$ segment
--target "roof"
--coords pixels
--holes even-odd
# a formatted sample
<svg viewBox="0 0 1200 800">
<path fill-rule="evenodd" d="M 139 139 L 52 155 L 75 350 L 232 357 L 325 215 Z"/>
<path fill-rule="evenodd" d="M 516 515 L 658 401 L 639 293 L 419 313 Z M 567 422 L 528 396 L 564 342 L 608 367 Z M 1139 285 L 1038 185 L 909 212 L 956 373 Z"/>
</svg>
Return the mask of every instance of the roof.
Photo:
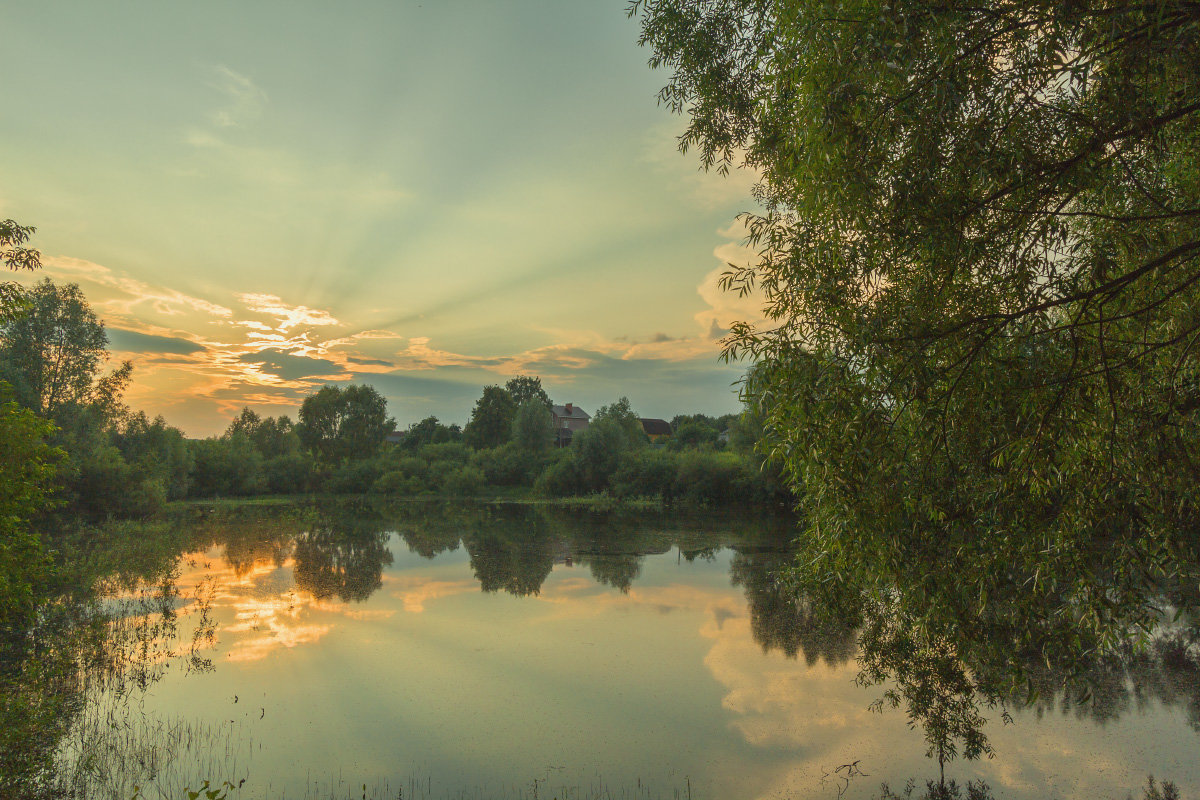
<svg viewBox="0 0 1200 800">
<path fill-rule="evenodd" d="M 645 433 L 650 436 L 661 435 L 671 435 L 672 431 L 669 423 L 665 420 L 652 418 L 643 418 L 639 420 Z"/>
<path fill-rule="evenodd" d="M 590 419 L 590 415 L 577 406 L 572 405 L 570 413 L 568 413 L 566 406 L 556 404 L 551 407 L 555 417 L 562 419 Z"/>
</svg>

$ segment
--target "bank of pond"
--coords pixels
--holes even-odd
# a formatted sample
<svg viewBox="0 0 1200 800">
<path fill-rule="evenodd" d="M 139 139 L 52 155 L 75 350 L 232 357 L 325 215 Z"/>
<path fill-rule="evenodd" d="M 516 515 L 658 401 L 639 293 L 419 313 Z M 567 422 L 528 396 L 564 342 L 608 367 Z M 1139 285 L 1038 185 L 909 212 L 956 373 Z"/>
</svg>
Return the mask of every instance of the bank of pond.
<svg viewBox="0 0 1200 800">
<path fill-rule="evenodd" d="M 1064 675 L 1044 664 L 1032 669 L 1034 690 L 980 709 L 979 725 L 995 758 L 967 761 L 932 752 L 926 726 L 940 719 L 867 709 L 892 687 L 861 685 L 860 626 L 824 613 L 787 583 L 796 520 L 784 515 L 663 508 L 587 510 L 552 504 L 397 501 L 377 493 L 347 499 L 179 502 L 150 520 L 44 526 L 57 565 L 33 627 L 5 634 L 0 670 L 0 797 L 184 797 L 207 781 L 227 797 L 726 798 L 776 797 L 1158 798 L 1200 793 L 1195 757 L 1200 722 L 1200 660 L 1192 627 L 1164 628 L 1147 646 L 1090 666 L 1090 698 L 1062 690 Z M 1146 784 L 1150 773 L 1176 782 Z"/>
</svg>

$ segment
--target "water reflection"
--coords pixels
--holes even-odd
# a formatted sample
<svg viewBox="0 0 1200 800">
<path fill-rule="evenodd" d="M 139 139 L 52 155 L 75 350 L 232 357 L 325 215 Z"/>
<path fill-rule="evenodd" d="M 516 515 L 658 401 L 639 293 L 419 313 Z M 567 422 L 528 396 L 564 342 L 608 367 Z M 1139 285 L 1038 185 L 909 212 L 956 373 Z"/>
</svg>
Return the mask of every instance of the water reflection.
<svg viewBox="0 0 1200 800">
<path fill-rule="evenodd" d="M 822 661 L 834 666 L 844 665 L 855 655 L 857 648 L 855 629 L 816 611 L 806 599 L 797 597 L 782 585 L 778 577 L 793 557 L 790 550 L 751 550 L 735 552 L 730 568 L 731 582 L 744 588 L 750 612 L 751 632 L 765 654 L 775 649 L 792 659 L 802 654 L 807 665 L 812 666 Z"/>
<path fill-rule="evenodd" d="M 613 711 L 612 730 L 619 733 L 650 709 L 650 719 L 684 714 L 662 699 L 687 686 L 697 706 L 680 743 L 734 729 L 749 749 L 725 756 L 757 774 L 754 793 L 811 793 L 814 780 L 841 761 L 821 761 L 836 745 L 858 757 L 858 731 L 881 725 L 852 684 L 859 631 L 794 596 L 776 578 L 792 558 L 787 521 L 572 514 L 553 509 L 495 506 L 409 505 L 387 509 L 360 503 L 298 508 L 202 513 L 185 525 L 174 551 L 191 553 L 170 570 L 111 580 L 117 597 L 137 586 L 168 599 L 160 618 L 195 614 L 187 624 L 205 632 L 166 646 L 148 629 L 108 655 L 115 661 L 143 661 L 145 671 L 132 670 L 130 687 L 161 679 L 172 655 L 187 655 L 203 669 L 205 659 L 234 661 L 263 675 L 285 674 L 297 684 L 328 674 L 324 640 L 341 630 L 360 644 L 337 652 L 338 673 L 372 675 L 372 653 L 404 653 L 409 684 L 426 674 L 453 681 L 455 692 L 441 697 L 435 687 L 383 686 L 377 699 L 414 729 L 457 741 L 452 749 L 478 755 L 498 746 L 455 729 L 447 704 L 501 709 L 495 686 L 514 692 L 551 739 L 582 720 L 605 731 L 603 714 Z M 1115 662 L 1095 665 L 1096 703 L 1056 692 L 1063 676 L 1043 670 L 1024 713 L 1037 718 L 1068 716 L 1102 724 L 1160 705 L 1184 707 L 1193 730 L 1198 730 L 1200 684 L 1195 639 L 1179 634 Z M 667 649 L 687 655 L 698 631 L 707 649 L 692 660 L 703 664 L 707 680 L 677 685 L 675 675 L 658 673 L 664 652 L 622 653 L 623 641 L 639 624 L 637 614 L 670 618 L 660 630 L 676 632 Z M 488 603 L 487 608 L 521 608 L 522 619 L 539 619 L 519 632 L 500 616 L 448 616 L 447 607 L 485 609 L 479 592 L 511 595 L 522 602 Z M 728 562 L 728 576 L 710 585 L 674 583 L 662 579 L 666 553 L 671 564 L 710 562 L 706 576 Z M 371 730 L 373 705 L 353 698 L 345 710 L 329 709 L 323 725 Z M 636 695 L 621 712 L 581 701 L 610 681 Z M 530 663 L 515 664 L 513 649 L 529 652 Z M 125 614 L 132 624 L 151 615 L 134 610 Z M 653 689 L 624 683 L 627 672 Z M 430 569 L 411 569 L 418 559 L 430 560 Z M 265 699 L 252 715 L 272 708 Z M 719 687 L 716 701 L 704 693 Z"/>
</svg>

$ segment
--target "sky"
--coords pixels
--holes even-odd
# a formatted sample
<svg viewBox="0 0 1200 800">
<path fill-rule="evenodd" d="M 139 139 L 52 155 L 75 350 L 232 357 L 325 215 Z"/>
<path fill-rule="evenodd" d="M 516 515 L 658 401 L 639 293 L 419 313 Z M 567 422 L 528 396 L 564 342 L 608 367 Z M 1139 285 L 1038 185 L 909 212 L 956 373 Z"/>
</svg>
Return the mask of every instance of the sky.
<svg viewBox="0 0 1200 800">
<path fill-rule="evenodd" d="M 759 302 L 719 291 L 717 282 L 727 263 L 749 259 L 737 214 L 753 209 L 751 174 L 704 174 L 694 154 L 679 154 L 676 139 L 686 123 L 656 102 L 669 74 L 651 70 L 623 0 L 303 2 L 210 2 L 199 4 L 46 0 L 1 5 L 0 217 L 38 227 L 32 244 L 44 254 L 40 279 L 78 283 L 107 329 L 112 360 L 132 359 L 135 373 L 125 401 L 198 437 L 219 434 L 244 405 L 264 415 L 295 414 L 301 400 L 325 384 L 369 383 L 385 396 L 400 429 L 429 415 L 463 424 L 485 385 L 536 374 L 554 401 L 593 410 L 626 395 L 642 417 L 737 411 L 737 383 L 747 365 L 721 363 L 719 340 L 734 319 L 759 319 Z"/>
</svg>

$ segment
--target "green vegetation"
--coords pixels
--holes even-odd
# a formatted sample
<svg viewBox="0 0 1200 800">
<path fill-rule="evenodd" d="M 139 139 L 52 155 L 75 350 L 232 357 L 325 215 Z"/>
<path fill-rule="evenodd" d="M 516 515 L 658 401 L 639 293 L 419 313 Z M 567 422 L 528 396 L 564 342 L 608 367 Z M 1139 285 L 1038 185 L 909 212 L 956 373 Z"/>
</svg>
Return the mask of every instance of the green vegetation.
<svg viewBox="0 0 1200 800">
<path fill-rule="evenodd" d="M 121 404 L 121 393 L 132 372 L 128 362 L 109 375 L 99 374 L 107 355 L 105 331 L 76 287 L 44 281 L 26 294 L 26 312 L 0 328 L 0 364 L 16 389 L 16 401 L 6 405 L 5 424 L 32 430 L 65 453 L 57 474 L 57 494 L 65 514 L 90 519 L 148 517 L 170 501 L 191 498 L 242 498 L 276 494 L 368 494 L 392 497 L 429 495 L 570 497 L 602 494 L 616 499 L 715 505 L 788 502 L 775 471 L 752 453 L 752 442 L 743 434 L 728 448 L 719 438 L 721 431 L 750 431 L 751 425 L 733 415 L 685 417 L 684 438 L 665 449 L 652 448 L 627 397 L 598 409 L 591 426 L 578 434 L 572 446 L 558 449 L 548 397 L 536 376 L 517 376 L 503 386 L 486 386 L 466 427 L 445 426 L 432 416 L 413 424 L 395 444 L 384 441 L 394 428 L 383 397 L 370 386 L 324 387 L 303 400 L 297 424 L 285 416 L 265 419 L 246 407 L 219 437 L 190 441 L 160 417 L 154 420 Z M 34 447 L 32 438 L 13 435 L 11 447 Z M 36 428 L 37 413 L 54 424 Z"/>
<path fill-rule="evenodd" d="M 976 704 L 1031 685 L 1030 663 L 1054 664 L 1068 682 L 1083 681 L 1095 660 L 1154 631 L 1171 611 L 1195 621 L 1200 577 L 1200 476 L 1195 455 L 1200 449 L 1200 35 L 1194 4 L 1172 0 L 1144 3 L 759 2 L 755 0 L 634 0 L 652 65 L 673 71 L 661 100 L 689 119 L 680 150 L 697 149 L 704 167 L 755 169 L 762 211 L 742 217 L 758 262 L 725 273 L 726 289 L 761 292 L 768 321 L 733 326 L 724 355 L 754 360 L 743 391 L 765 426 L 764 446 L 782 466 L 801 509 L 804 548 L 792 572 L 793 585 L 859 622 L 866 682 L 898 681 L 889 697 L 925 728 L 938 758 L 987 753 Z"/>
</svg>

